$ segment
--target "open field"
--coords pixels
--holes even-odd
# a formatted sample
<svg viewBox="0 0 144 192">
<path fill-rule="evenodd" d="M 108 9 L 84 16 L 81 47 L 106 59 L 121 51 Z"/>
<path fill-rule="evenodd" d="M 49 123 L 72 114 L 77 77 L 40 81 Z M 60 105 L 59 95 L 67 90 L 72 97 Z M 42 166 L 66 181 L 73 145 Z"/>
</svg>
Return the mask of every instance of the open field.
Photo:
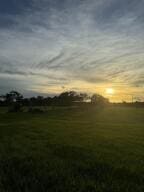
<svg viewBox="0 0 144 192">
<path fill-rule="evenodd" d="M 144 108 L 116 107 L 109 107 L 101 109 L 93 108 L 94 109 L 78 108 L 66 108 L 59 107 L 47 109 L 45 113 L 36 114 L 28 113 L 5 113 L 5 108 L 0 108 L 0 191 L 4 192 L 65 192 L 144 192 Z"/>
</svg>

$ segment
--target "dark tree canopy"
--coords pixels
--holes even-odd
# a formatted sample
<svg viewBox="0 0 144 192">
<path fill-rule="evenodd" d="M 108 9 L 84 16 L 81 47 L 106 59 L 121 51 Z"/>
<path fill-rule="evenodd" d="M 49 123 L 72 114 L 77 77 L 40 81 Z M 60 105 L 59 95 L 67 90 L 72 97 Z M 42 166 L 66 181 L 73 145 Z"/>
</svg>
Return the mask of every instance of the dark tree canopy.
<svg viewBox="0 0 144 192">
<path fill-rule="evenodd" d="M 4 99 L 5 104 L 9 106 L 9 111 L 12 112 L 17 112 L 21 111 L 22 102 L 23 98 L 23 95 L 16 91 L 12 91 L 3 96 L 3 101 Z"/>
<path fill-rule="evenodd" d="M 106 98 L 98 94 L 93 94 L 91 97 L 91 103 L 99 105 L 104 105 L 109 103 L 109 100 Z"/>
<path fill-rule="evenodd" d="M 12 111 L 20 111 L 22 106 L 27 106 L 31 107 L 36 106 L 47 106 L 62 105 L 66 106 L 71 105 L 69 106 L 75 105 L 86 104 L 90 103 L 90 102 L 96 105 L 103 105 L 108 103 L 109 102 L 108 99 L 107 99 L 102 96 L 98 94 L 95 94 L 90 97 L 88 94 L 84 93 L 79 93 L 74 91 L 70 91 L 64 92 L 57 96 L 52 97 L 48 97 L 44 98 L 43 96 L 40 96 L 28 98 L 23 98 L 23 95 L 20 93 L 16 91 L 10 91 L 10 92 L 4 95 L 0 96 L 0 105 L 4 105 L 9 106 Z"/>
<path fill-rule="evenodd" d="M 65 92 L 61 93 L 58 97 L 59 102 L 66 104 L 72 104 L 77 103 L 84 102 L 87 97 L 87 94 L 78 93 L 74 91 L 69 91 L 71 92 Z"/>
</svg>

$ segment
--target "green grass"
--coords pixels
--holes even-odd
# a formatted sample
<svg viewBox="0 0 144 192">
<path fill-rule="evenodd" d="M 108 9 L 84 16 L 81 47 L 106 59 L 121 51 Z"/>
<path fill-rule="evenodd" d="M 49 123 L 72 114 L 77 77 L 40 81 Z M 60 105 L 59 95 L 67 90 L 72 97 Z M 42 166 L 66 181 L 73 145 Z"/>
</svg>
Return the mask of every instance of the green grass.
<svg viewBox="0 0 144 192">
<path fill-rule="evenodd" d="M 56 108 L 47 108 L 46 112 L 41 114 L 23 113 L 7 113 L 5 108 L 0 108 L 0 192 L 6 192 L 75 192 L 144 192 L 144 109 L 140 108 L 109 107 L 101 109 L 79 108 L 66 108 L 58 107 Z"/>
</svg>

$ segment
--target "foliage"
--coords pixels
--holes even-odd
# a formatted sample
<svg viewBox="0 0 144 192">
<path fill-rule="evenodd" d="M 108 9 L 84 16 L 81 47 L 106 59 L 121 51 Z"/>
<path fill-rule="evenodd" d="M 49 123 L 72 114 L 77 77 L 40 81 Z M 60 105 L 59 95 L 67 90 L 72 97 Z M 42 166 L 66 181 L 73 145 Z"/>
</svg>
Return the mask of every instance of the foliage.
<svg viewBox="0 0 144 192">
<path fill-rule="evenodd" d="M 91 103 L 99 105 L 104 105 L 109 103 L 109 100 L 106 98 L 105 98 L 102 96 L 98 94 L 93 94 L 91 98 Z"/>
<path fill-rule="evenodd" d="M 5 103 L 9 106 L 9 110 L 7 111 L 12 112 L 20 112 L 21 110 L 23 96 L 18 92 L 14 91 L 12 91 L 8 93 L 4 96 L 3 96 Z"/>
<path fill-rule="evenodd" d="M 40 96 L 28 98 L 23 98 L 23 96 L 19 93 L 15 91 L 11 91 L 11 92 L 6 94 L 6 95 L 0 97 L 2 98 L 0 104 L 1 105 L 11 106 L 13 104 L 17 105 L 20 104 L 24 106 L 28 106 L 32 108 L 34 106 L 48 106 L 65 105 L 78 105 L 78 104 L 86 102 L 87 99 L 89 98 L 87 94 L 85 93 L 78 93 L 74 91 L 64 92 L 57 96 L 52 97 L 48 97 L 44 98 L 43 96 Z"/>
</svg>

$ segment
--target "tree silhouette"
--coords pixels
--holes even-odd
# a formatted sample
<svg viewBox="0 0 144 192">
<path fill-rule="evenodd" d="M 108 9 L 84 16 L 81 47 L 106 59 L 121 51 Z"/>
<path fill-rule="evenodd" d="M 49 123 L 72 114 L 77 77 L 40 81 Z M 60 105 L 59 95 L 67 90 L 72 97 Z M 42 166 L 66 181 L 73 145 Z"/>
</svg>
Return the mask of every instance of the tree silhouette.
<svg viewBox="0 0 144 192">
<path fill-rule="evenodd" d="M 87 94 L 81 93 L 80 94 L 74 91 L 70 91 L 68 92 L 64 92 L 60 94 L 57 98 L 57 99 L 61 104 L 68 105 L 72 105 L 76 103 L 78 103 L 85 102 L 83 101 L 87 98 Z"/>
<path fill-rule="evenodd" d="M 22 94 L 16 91 L 12 91 L 8 93 L 0 96 L 0 105 L 3 106 L 7 106 L 9 107 L 9 111 L 14 112 L 22 111 L 21 110 L 23 105 L 24 106 L 28 106 L 30 109 L 36 106 L 64 106 L 89 106 L 90 104 L 91 103 L 95 105 L 104 105 L 110 102 L 109 101 L 107 98 L 106 98 L 98 94 L 94 94 L 90 97 L 88 94 L 84 93 L 79 93 L 74 91 L 70 91 L 64 92 L 57 96 L 52 97 L 48 97 L 44 98 L 43 96 L 40 96 L 28 98 L 23 98 Z"/>
<path fill-rule="evenodd" d="M 21 111 L 22 103 L 23 96 L 18 92 L 16 91 L 12 91 L 8 93 L 4 96 L 5 102 L 9 107 L 9 111 L 12 112 L 17 112 Z"/>
<path fill-rule="evenodd" d="M 91 97 L 91 103 L 99 105 L 104 105 L 109 103 L 109 100 L 106 98 L 98 94 L 93 94 Z"/>
</svg>

